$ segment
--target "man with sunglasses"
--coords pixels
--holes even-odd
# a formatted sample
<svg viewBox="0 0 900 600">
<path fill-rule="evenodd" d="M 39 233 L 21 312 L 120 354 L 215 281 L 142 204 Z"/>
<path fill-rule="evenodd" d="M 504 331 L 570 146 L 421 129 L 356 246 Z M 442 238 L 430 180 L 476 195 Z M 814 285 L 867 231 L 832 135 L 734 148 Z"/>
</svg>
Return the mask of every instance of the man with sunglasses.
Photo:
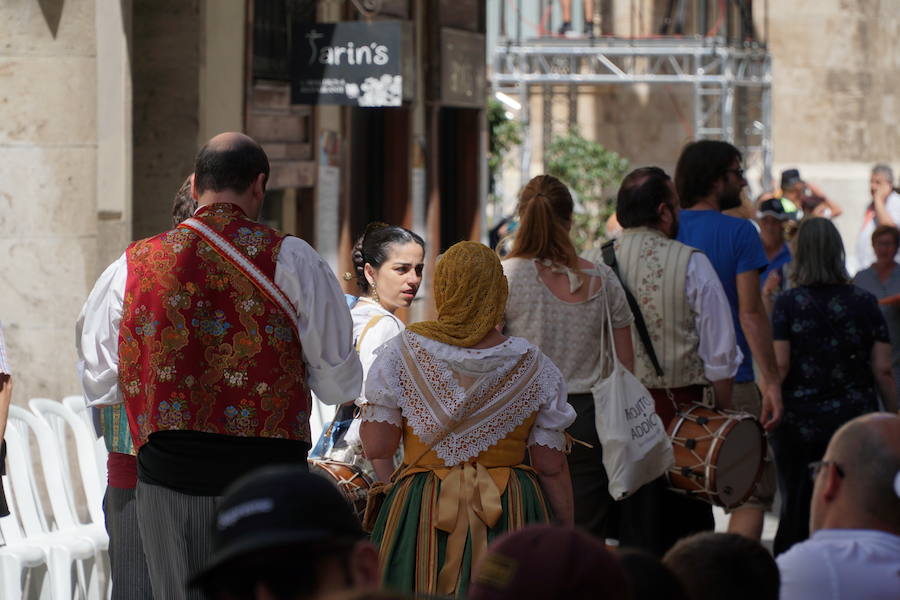
<svg viewBox="0 0 900 600">
<path fill-rule="evenodd" d="M 741 205 L 741 191 L 747 184 L 741 164 L 742 156 L 737 148 L 727 142 L 703 140 L 686 145 L 676 165 L 675 182 L 681 206 L 678 241 L 698 249 L 706 254 L 719 277 L 729 302 L 738 344 L 744 357 L 735 377 L 732 395 L 732 407 L 757 416 L 768 431 L 778 424 L 783 410 L 780 383 L 773 347 L 771 326 L 760 293 L 760 273 L 769 262 L 757 232 L 750 221 L 722 214 L 721 212 Z M 763 511 L 771 509 L 775 488 L 775 473 L 773 464 L 768 462 L 761 480 L 750 499 L 732 513 L 728 531 L 757 539 L 762 535 Z M 753 364 L 754 358 L 761 377 L 760 386 L 756 385 Z"/>
<path fill-rule="evenodd" d="M 810 523 L 811 537 L 778 557 L 777 561 L 781 574 L 781 597 L 799 600 L 829 598 L 855 598 L 875 600 L 900 598 L 900 417 L 892 413 L 871 413 L 852 420 L 839 429 L 832 438 L 823 459 L 809 465 L 814 482 Z"/>
</svg>

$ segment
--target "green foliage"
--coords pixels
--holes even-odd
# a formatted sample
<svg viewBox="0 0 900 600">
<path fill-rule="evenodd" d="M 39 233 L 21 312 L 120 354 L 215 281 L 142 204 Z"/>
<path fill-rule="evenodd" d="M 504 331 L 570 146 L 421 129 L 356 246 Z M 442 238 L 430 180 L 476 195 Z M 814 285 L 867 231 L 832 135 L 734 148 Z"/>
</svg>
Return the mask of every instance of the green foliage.
<svg viewBox="0 0 900 600">
<path fill-rule="evenodd" d="M 614 194 L 619 183 L 628 170 L 628 161 L 614 152 L 607 150 L 599 143 L 585 139 L 576 131 L 572 130 L 567 135 L 555 137 L 550 144 L 544 156 L 546 172 L 558 178 L 567 185 L 585 212 L 575 214 L 573 219 L 572 238 L 579 253 L 600 244 L 604 235 L 606 219 L 614 212 Z"/>
<path fill-rule="evenodd" d="M 492 96 L 487 102 L 487 114 L 489 130 L 489 142 L 488 157 L 489 179 L 492 192 L 495 176 L 502 168 L 507 155 L 511 148 L 522 144 L 521 125 L 516 121 L 506 117 L 507 108 Z"/>
</svg>

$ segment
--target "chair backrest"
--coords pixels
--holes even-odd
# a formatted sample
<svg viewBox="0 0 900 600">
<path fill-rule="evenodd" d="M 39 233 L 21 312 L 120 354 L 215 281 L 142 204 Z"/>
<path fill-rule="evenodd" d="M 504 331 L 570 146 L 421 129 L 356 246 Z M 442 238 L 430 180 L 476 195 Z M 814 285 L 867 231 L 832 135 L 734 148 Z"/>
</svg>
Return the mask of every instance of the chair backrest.
<svg viewBox="0 0 900 600">
<path fill-rule="evenodd" d="M 30 414 L 19 406 L 10 406 L 6 431 L 4 436 L 7 443 L 7 470 L 13 502 L 9 503 L 11 511 L 17 517 L 25 536 L 34 536 L 42 534 L 49 530 L 44 510 L 39 498 L 39 493 L 34 469 L 35 465 L 29 447 L 29 429 L 27 423 L 21 420 L 21 414 Z M 17 536 L 9 521 L 0 521 L 3 526 L 3 535 L 10 538 L 21 538 L 21 533 Z"/>
<path fill-rule="evenodd" d="M 84 491 L 91 519 L 95 523 L 104 524 L 102 505 L 104 487 L 98 477 L 95 446 L 96 437 L 88 428 L 83 419 L 61 403 L 47 399 L 33 399 L 28 403 L 33 412 L 48 423 L 54 430 L 63 434 L 57 437 L 62 456 L 61 464 L 70 468 L 64 473 L 68 482 L 70 507 L 73 514 L 77 514 L 74 499 L 74 488 L 76 483 L 80 484 Z M 65 434 L 66 425 L 74 437 L 80 478 L 78 482 L 73 481 L 68 454 L 68 445 Z"/>
<path fill-rule="evenodd" d="M 102 486 L 107 480 L 107 462 L 108 452 L 105 441 L 99 431 L 99 423 L 97 419 L 97 411 L 88 407 L 84 396 L 75 395 L 63 397 L 62 404 L 81 417 L 88 427 L 94 438 L 94 447 L 96 458 L 99 480 Z"/>
<path fill-rule="evenodd" d="M 88 408 L 84 397 L 79 395 L 66 396 L 62 400 L 62 404 L 81 418 L 95 437 L 100 437 L 95 427 L 90 409 Z"/>
<path fill-rule="evenodd" d="M 0 531 L 6 544 L 13 544 L 24 539 L 23 532 L 32 533 L 38 533 L 42 531 L 42 524 L 37 512 L 29 471 L 33 465 L 30 457 L 25 451 L 24 441 L 17 427 L 11 426 L 6 428 L 5 439 L 7 446 L 7 476 L 2 478 L 4 491 L 10 514 L 0 519 Z"/>
<path fill-rule="evenodd" d="M 41 466 L 56 528 L 61 529 L 68 529 L 76 527 L 77 521 L 71 510 L 64 484 L 64 477 L 60 462 L 61 453 L 54 433 L 44 420 L 40 419 L 34 414 L 18 406 L 9 406 L 9 422 L 15 424 L 27 439 L 28 432 L 33 434 L 37 442 Z"/>
</svg>

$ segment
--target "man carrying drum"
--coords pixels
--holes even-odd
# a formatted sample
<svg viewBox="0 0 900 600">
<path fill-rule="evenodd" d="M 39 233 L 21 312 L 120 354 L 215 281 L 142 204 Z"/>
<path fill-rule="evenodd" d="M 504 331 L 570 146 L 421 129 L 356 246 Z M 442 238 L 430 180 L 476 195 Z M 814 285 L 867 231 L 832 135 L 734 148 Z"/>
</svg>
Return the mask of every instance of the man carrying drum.
<svg viewBox="0 0 900 600">
<path fill-rule="evenodd" d="M 675 182 L 682 210 L 677 240 L 705 252 L 719 277 L 728 299 L 738 344 L 744 357 L 735 377 L 732 398 L 733 407 L 757 417 L 767 431 L 776 427 L 783 413 L 781 384 L 772 341 L 772 328 L 761 297 L 760 274 L 769 262 L 758 233 L 749 220 L 729 216 L 722 212 L 741 204 L 742 190 L 748 185 L 741 165 L 742 155 L 736 147 L 726 142 L 713 140 L 701 140 L 688 144 L 683 150 L 676 165 Z M 769 461 L 750 499 L 731 513 L 728 531 L 756 539 L 761 537 L 764 511 L 771 508 L 776 487 L 774 462 Z"/>
<path fill-rule="evenodd" d="M 635 352 L 635 374 L 650 391 L 662 421 L 668 427 L 675 416 L 676 405 L 703 401 L 706 389 L 713 393 L 717 407 L 730 408 L 733 379 L 743 356 L 737 345 L 728 302 L 721 284 L 708 258 L 702 253 L 673 239 L 677 233 L 679 211 L 677 195 L 671 178 L 659 167 L 642 167 L 625 176 L 618 193 L 616 214 L 624 232 L 615 242 L 604 247 L 605 262 L 616 268 L 625 288 L 635 297 L 644 325 L 632 324 L 632 333 Z M 680 538 L 695 532 L 714 529 L 711 505 L 667 489 L 666 479 L 662 477 L 643 487 L 630 497 L 617 503 L 620 545 L 641 547 L 660 556 Z M 642 339 L 646 334 L 652 353 Z M 588 260 L 600 259 L 599 252 Z"/>
</svg>

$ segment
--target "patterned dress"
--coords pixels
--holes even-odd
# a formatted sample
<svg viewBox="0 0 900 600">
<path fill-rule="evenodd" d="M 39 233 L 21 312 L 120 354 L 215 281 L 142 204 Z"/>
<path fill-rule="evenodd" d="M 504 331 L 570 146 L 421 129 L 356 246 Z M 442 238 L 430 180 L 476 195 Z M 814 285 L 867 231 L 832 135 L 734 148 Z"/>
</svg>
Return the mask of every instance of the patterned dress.
<svg viewBox="0 0 900 600">
<path fill-rule="evenodd" d="M 384 345 L 367 375 L 365 401 L 361 403 L 363 421 L 384 421 L 402 429 L 405 457 L 413 464 L 401 471 L 381 510 L 371 539 L 379 545 L 384 586 L 398 591 L 437 594 L 463 593 L 468 587 L 470 570 L 494 537 L 532 523 L 549 521 L 551 514 L 535 472 L 524 464 L 527 447 L 538 444 L 563 451 L 566 443 L 564 432 L 576 415 L 566 401 L 566 387 L 558 370 L 536 347 L 520 338 L 511 338 L 497 346 L 485 349 L 469 349 L 443 344 L 407 330 Z"/>
<path fill-rule="evenodd" d="M 794 288 L 778 295 L 773 312 L 773 336 L 776 341 L 790 342 L 790 367 L 782 385 L 784 415 L 781 423 L 770 436 L 778 471 L 779 486 L 783 499 L 779 526 L 774 545 L 776 554 L 807 538 L 812 484 L 806 470 L 808 462 L 820 460 L 832 435 L 841 425 L 860 415 L 877 410 L 876 382 L 872 370 L 871 355 L 874 342 L 889 342 L 887 327 L 874 295 L 850 284 Z"/>
</svg>

